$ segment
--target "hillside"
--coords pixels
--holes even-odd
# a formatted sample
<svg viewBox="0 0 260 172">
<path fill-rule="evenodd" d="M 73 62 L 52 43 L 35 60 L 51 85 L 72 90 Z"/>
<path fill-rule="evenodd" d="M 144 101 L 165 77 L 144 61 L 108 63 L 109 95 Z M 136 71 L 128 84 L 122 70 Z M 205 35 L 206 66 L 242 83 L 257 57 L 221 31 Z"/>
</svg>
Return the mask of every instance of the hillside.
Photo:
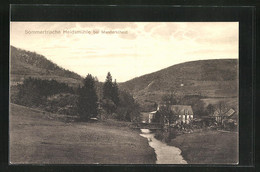
<svg viewBox="0 0 260 172">
<path fill-rule="evenodd" d="M 10 49 L 10 70 L 11 74 L 10 77 L 11 85 L 16 85 L 16 84 L 21 82 L 26 78 L 31 77 L 43 79 L 54 79 L 60 82 L 63 82 L 68 84 L 72 86 L 75 86 L 81 83 L 82 77 L 75 73 L 68 70 L 65 70 L 49 60 L 45 57 L 34 52 L 32 52 L 20 49 L 13 46 L 11 46 Z"/>
<path fill-rule="evenodd" d="M 147 104 L 151 104 L 155 102 L 160 102 L 163 95 L 172 91 L 176 91 L 178 94 L 187 95 L 197 95 L 201 96 L 205 98 L 225 98 L 229 97 L 233 98 L 237 97 L 238 68 L 238 60 L 234 59 L 226 59 L 222 60 L 204 60 L 188 62 L 175 65 L 169 67 L 153 73 L 141 76 L 120 84 L 120 88 L 128 91 L 132 93 L 137 100 L 141 105 Z"/>
<path fill-rule="evenodd" d="M 9 152 L 11 164 L 98 164 L 154 164 L 156 159 L 154 151 L 148 144 L 147 140 L 139 135 L 139 132 L 134 131 L 128 127 L 129 123 L 110 120 L 103 122 L 88 123 L 84 122 L 69 122 L 72 120 L 67 120 L 68 116 L 46 112 L 14 104 L 10 104 L 10 118 L 9 122 L 10 139 Z"/>
</svg>

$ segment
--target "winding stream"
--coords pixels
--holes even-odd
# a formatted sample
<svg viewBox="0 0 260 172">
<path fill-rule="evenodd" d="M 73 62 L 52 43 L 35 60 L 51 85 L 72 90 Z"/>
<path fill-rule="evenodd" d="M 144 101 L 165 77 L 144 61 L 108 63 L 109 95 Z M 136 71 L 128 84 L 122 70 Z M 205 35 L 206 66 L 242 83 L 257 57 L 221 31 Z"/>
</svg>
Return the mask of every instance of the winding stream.
<svg viewBox="0 0 260 172">
<path fill-rule="evenodd" d="M 142 134 L 139 134 L 143 137 L 147 138 L 150 146 L 154 149 L 157 156 L 157 159 L 156 164 L 187 164 L 187 163 L 183 158 L 181 155 L 181 151 L 179 148 L 172 146 L 168 146 L 167 144 L 160 141 L 155 138 L 153 133 L 152 132 L 151 134 L 149 129 L 141 129 Z"/>
</svg>

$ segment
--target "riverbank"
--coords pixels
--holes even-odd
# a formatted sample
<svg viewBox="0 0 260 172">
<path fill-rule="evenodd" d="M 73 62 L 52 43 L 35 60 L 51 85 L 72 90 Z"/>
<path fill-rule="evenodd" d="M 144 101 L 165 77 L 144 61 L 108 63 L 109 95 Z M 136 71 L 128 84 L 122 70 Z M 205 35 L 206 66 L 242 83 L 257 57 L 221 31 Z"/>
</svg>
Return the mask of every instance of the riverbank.
<svg viewBox="0 0 260 172">
<path fill-rule="evenodd" d="M 209 131 L 205 131 L 194 133 L 183 134 L 178 136 L 174 139 L 172 139 L 169 145 L 177 147 L 181 149 L 182 153 L 181 153 L 185 160 L 190 164 L 238 164 L 238 132 L 229 132 L 213 131 Z"/>
<path fill-rule="evenodd" d="M 179 148 L 172 146 L 170 146 L 163 142 L 158 140 L 153 136 L 156 134 L 150 132 L 148 129 L 141 129 L 142 133 L 141 136 L 147 138 L 149 142 L 149 144 L 154 150 L 156 154 L 157 158 L 156 164 L 187 164 L 187 163 L 183 158 L 181 155 L 181 151 Z"/>
<path fill-rule="evenodd" d="M 60 119 L 59 115 L 49 113 L 35 110 L 22 106 L 11 104 L 10 115 L 10 160 L 12 164 L 155 164 L 156 156 L 153 149 L 149 145 L 147 139 L 140 136 L 140 132 L 132 130 L 129 128 L 127 123 L 115 121 L 97 122 L 88 123 L 84 122 L 65 122 Z"/>
</svg>

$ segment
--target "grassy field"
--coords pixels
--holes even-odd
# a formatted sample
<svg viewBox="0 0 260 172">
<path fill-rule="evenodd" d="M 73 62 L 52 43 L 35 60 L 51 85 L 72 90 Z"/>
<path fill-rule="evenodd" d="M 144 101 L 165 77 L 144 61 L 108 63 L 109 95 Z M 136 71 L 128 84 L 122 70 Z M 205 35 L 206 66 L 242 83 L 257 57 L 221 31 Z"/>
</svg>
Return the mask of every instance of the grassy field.
<svg viewBox="0 0 260 172">
<path fill-rule="evenodd" d="M 169 143 L 169 144 L 177 147 L 181 149 L 184 159 L 190 164 L 206 164 L 210 163 L 217 164 L 230 164 L 230 163 L 234 164 L 238 163 L 238 133 L 232 132 L 210 131 L 206 131 L 199 133 L 195 133 L 185 134 L 178 136 Z"/>
<path fill-rule="evenodd" d="M 10 163 L 15 164 L 69 164 L 151 164 L 155 163 L 156 157 L 153 149 L 149 147 L 147 140 L 139 135 L 139 133 L 128 128 L 127 123 L 111 121 L 90 123 L 80 122 L 65 122 L 63 115 L 52 114 L 13 104 L 10 104 L 10 125 L 9 129 L 10 133 Z"/>
</svg>

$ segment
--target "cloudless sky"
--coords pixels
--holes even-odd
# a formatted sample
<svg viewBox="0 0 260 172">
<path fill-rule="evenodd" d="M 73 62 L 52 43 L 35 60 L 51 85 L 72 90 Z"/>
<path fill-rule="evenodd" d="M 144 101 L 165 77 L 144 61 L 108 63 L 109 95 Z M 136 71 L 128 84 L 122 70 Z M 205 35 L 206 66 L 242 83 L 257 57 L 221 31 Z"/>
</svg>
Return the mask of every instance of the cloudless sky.
<svg viewBox="0 0 260 172">
<path fill-rule="evenodd" d="M 11 22 L 10 27 L 10 44 L 16 47 L 39 53 L 60 66 L 75 72 L 84 77 L 89 73 L 98 77 L 99 81 L 104 81 L 108 71 L 111 72 L 113 79 L 117 79 L 117 82 L 123 82 L 138 76 L 150 73 L 183 62 L 207 59 L 238 59 L 238 34 L 239 22 Z M 97 34 L 93 34 L 83 33 L 84 34 L 62 33 L 65 31 L 89 31 L 93 33 L 93 30 L 100 32 Z M 34 31 L 60 31 L 60 33 L 52 34 L 47 34 L 31 33 Z M 123 33 L 108 34 L 102 33 L 102 31 L 120 31 Z"/>
</svg>

